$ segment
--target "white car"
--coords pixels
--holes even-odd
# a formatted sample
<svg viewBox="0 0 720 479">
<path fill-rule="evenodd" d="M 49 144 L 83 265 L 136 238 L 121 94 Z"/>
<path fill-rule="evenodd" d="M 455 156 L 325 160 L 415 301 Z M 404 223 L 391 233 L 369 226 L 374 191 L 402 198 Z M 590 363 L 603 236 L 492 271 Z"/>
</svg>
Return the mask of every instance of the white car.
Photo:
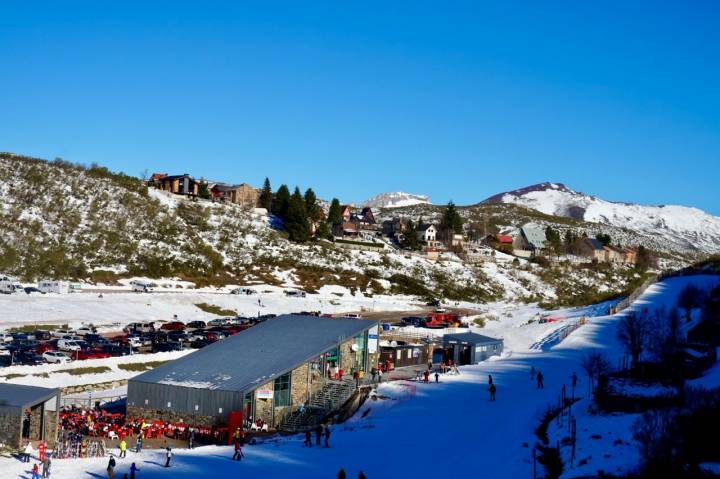
<svg viewBox="0 0 720 479">
<path fill-rule="evenodd" d="M 0 333 L 0 343 L 9 343 L 13 341 L 14 339 L 12 335 L 8 333 Z"/>
<path fill-rule="evenodd" d="M 90 327 L 84 326 L 85 327 L 78 328 L 75 332 L 76 335 L 80 336 L 84 336 L 88 334 L 92 334 L 97 333 L 95 329 Z"/>
<path fill-rule="evenodd" d="M 229 324 L 230 320 L 226 318 L 219 318 L 211 320 L 207 323 L 208 326 L 213 327 L 224 326 L 228 324 Z"/>
<path fill-rule="evenodd" d="M 51 335 L 58 338 L 63 338 L 67 336 L 72 336 L 76 334 L 73 330 L 65 329 L 57 329 L 53 331 L 52 330 Z"/>
<path fill-rule="evenodd" d="M 71 358 L 66 354 L 62 352 L 58 351 L 47 351 L 41 355 L 49 363 L 66 363 L 71 361 Z"/>
<path fill-rule="evenodd" d="M 11 351 L 4 345 L 0 344 L 0 356 L 9 356 L 11 355 Z"/>
<path fill-rule="evenodd" d="M 80 351 L 82 348 L 82 344 L 78 341 L 74 340 L 60 339 L 58 342 L 58 349 L 66 351 Z"/>
<path fill-rule="evenodd" d="M 133 348 L 139 348 L 143 346 L 144 344 L 142 340 L 138 337 L 128 337 L 127 340 L 128 344 Z"/>
</svg>

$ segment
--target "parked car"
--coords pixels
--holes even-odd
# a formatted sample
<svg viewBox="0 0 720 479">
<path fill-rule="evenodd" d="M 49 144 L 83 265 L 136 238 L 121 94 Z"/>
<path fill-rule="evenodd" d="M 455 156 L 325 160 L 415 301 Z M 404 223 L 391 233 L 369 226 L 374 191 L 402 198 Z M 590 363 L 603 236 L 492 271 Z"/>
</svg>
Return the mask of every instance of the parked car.
<svg viewBox="0 0 720 479">
<path fill-rule="evenodd" d="M 154 322 L 136 322 L 128 324 L 128 325 L 122 330 L 127 333 L 134 332 L 145 333 L 149 333 L 155 331 L 155 326 Z"/>
<path fill-rule="evenodd" d="M 220 327 L 226 325 L 230 322 L 230 318 L 217 318 L 209 321 L 207 324 L 208 327 Z"/>
<path fill-rule="evenodd" d="M 34 294 L 41 295 L 39 294 L 44 294 L 46 293 L 37 288 L 33 287 L 26 287 L 24 288 L 23 288 L 25 293 L 29 295 Z"/>
<path fill-rule="evenodd" d="M 153 292 L 157 285 L 155 283 L 143 280 L 132 280 L 130 284 L 134 292 L 144 292 L 148 293 Z"/>
<path fill-rule="evenodd" d="M 123 356 L 130 355 L 138 353 L 137 349 L 127 344 L 111 344 L 107 345 L 103 345 L 100 349 L 104 352 L 112 356 Z"/>
<path fill-rule="evenodd" d="M 59 350 L 68 351 L 78 351 L 84 348 L 81 342 L 77 340 L 67 339 L 60 339 L 57 346 Z"/>
<path fill-rule="evenodd" d="M 64 338 L 67 336 L 74 336 L 75 334 L 76 333 L 72 330 L 68 329 L 57 329 L 51 332 L 52 336 L 59 338 Z"/>
<path fill-rule="evenodd" d="M 230 294 L 239 295 L 249 295 L 256 294 L 256 291 L 253 289 L 244 287 L 240 287 L 234 289 L 230 291 Z"/>
<path fill-rule="evenodd" d="M 417 316 L 407 316 L 409 317 L 405 317 L 401 318 L 401 323 L 408 326 L 420 327 L 424 324 L 425 320 L 425 318 Z"/>
<path fill-rule="evenodd" d="M 101 349 L 83 349 L 72 352 L 72 358 L 79 360 L 98 359 L 102 359 L 111 357 L 111 354 L 108 353 Z"/>
<path fill-rule="evenodd" d="M 179 321 L 173 321 L 166 323 L 161 326 L 161 329 L 167 331 L 175 331 L 184 330 L 185 328 L 185 324 Z"/>
<path fill-rule="evenodd" d="M 45 341 L 47 341 L 53 339 L 53 337 L 50 331 L 44 330 L 36 330 L 32 333 L 36 340 Z"/>
<path fill-rule="evenodd" d="M 0 343 L 9 343 L 13 341 L 15 339 L 14 338 L 11 334 L 7 333 L 0 333 Z"/>
<path fill-rule="evenodd" d="M 163 343 L 157 343 L 153 345 L 153 352 L 161 352 L 178 351 L 183 349 L 181 343 L 177 342 L 165 342 Z"/>
<path fill-rule="evenodd" d="M 42 354 L 48 351 L 54 351 L 56 348 L 56 344 L 50 341 L 43 341 L 38 343 L 35 349 L 35 350 L 38 354 Z"/>
<path fill-rule="evenodd" d="M 45 364 L 45 360 L 42 356 L 30 351 L 21 351 L 14 355 L 14 364 L 33 365 L 38 365 Z"/>
<path fill-rule="evenodd" d="M 0 344 L 0 356 L 9 356 L 12 354 L 12 350 L 6 345 L 4 344 Z"/>
<path fill-rule="evenodd" d="M 42 353 L 42 357 L 49 363 L 67 363 L 71 361 L 71 359 L 66 353 L 59 351 L 47 351 Z"/>
<path fill-rule="evenodd" d="M 88 326 L 84 326 L 75 330 L 75 334 L 79 336 L 84 336 L 88 334 L 92 334 L 96 333 L 96 329 L 92 327 Z"/>
<path fill-rule="evenodd" d="M 204 347 L 212 343 L 213 342 L 206 339 L 195 339 L 190 343 L 190 347 L 195 349 L 199 349 Z"/>
<path fill-rule="evenodd" d="M 306 297 L 306 292 L 299 290 L 286 290 L 285 289 L 284 294 L 289 297 Z"/>
<path fill-rule="evenodd" d="M 198 320 L 196 321 L 192 321 L 186 324 L 187 329 L 203 329 L 207 327 L 207 325 L 204 321 L 200 321 Z"/>
</svg>

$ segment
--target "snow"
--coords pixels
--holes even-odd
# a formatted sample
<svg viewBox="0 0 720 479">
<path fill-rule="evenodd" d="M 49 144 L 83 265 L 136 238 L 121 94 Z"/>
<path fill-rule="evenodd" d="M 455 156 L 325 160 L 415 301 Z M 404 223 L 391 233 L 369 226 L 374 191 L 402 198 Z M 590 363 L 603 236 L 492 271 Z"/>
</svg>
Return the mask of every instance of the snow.
<svg viewBox="0 0 720 479">
<path fill-rule="evenodd" d="M 429 196 L 398 192 L 394 192 L 392 193 L 382 193 L 362 202 L 362 206 L 367 206 L 373 208 L 395 208 L 402 207 L 425 204 L 429 204 Z"/>
<path fill-rule="evenodd" d="M 553 313 L 559 316 L 590 316 L 588 323 L 575 330 L 563 341 L 541 350 L 529 349 L 540 333 L 549 334 L 558 327 L 556 323 L 522 325 L 537 312 L 530 307 L 514 308 L 510 305 L 489 305 L 486 311 L 499 317 L 482 334 L 493 328 L 514 345 L 511 354 L 499 359 L 461 368 L 458 376 L 443 375 L 439 384 L 424 384 L 404 381 L 380 386 L 377 400 L 369 399 L 347 423 L 332 426 L 331 448 L 303 448 L 301 435 L 262 437 L 259 444 L 245 447 L 245 459 L 239 463 L 230 460 L 231 448 L 217 446 L 175 451 L 171 473 L 176 479 L 203 477 L 209 470 L 220 476 L 317 478 L 334 476 L 341 467 L 353 478 L 362 470 L 371 478 L 394 477 L 443 476 L 450 470 L 496 478 L 531 477 L 531 451 L 536 440 L 533 431 L 547 406 L 555 403 L 563 383 L 568 385 L 571 374 L 577 371 L 579 376 L 577 396 L 584 397 L 587 386 L 579 365 L 580 359 L 590 350 L 603 352 L 613 363 L 622 352 L 615 333 L 621 315 L 605 316 L 602 308 L 583 308 Z M 587 412 L 587 397 L 575 405 L 578 421 L 578 460 L 587 459 L 586 463 L 566 472 L 566 478 L 594 474 L 601 469 L 607 472 L 625 471 L 637 463 L 637 452 L 628 434 L 634 415 L 610 416 L 593 415 Z M 716 277 L 696 276 L 669 279 L 648 289 L 632 307 L 653 309 L 674 303 L 680 290 L 689 282 L 705 285 L 716 282 Z M 143 451 L 141 456 L 130 451 L 128 459 L 119 459 L 116 474 L 120 478 L 133 461 L 137 463 L 144 479 L 168 477 L 161 451 Z M 82 460 L 56 460 L 53 465 L 55 478 L 104 477 L 106 458 Z M 25 477 L 28 467 L 13 459 L 0 457 L 0 466 L 12 477 Z M 545 374 L 545 389 L 537 389 L 529 376 L 531 366 Z M 497 390 L 497 402 L 488 402 L 487 375 L 492 374 Z M 560 439 L 562 432 L 553 425 L 550 437 Z"/>
<path fill-rule="evenodd" d="M 671 205 L 652 206 L 608 201 L 554 185 L 545 187 L 523 191 L 505 193 L 501 198 L 502 202 L 528 207 L 549 215 L 577 217 L 577 212 L 582 210 L 582 218 L 586 221 L 610 225 L 622 228 L 629 228 L 642 233 L 661 236 L 678 248 L 696 248 L 706 253 L 720 253 L 720 217 L 714 216 L 694 207 Z"/>
</svg>

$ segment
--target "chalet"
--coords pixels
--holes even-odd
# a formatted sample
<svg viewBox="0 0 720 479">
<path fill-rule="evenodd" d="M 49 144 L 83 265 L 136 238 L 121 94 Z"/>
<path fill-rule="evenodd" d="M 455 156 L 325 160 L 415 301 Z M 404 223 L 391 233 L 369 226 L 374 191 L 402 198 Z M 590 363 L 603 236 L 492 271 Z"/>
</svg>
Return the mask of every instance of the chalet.
<svg viewBox="0 0 720 479">
<path fill-rule="evenodd" d="M 513 242 L 514 238 L 508 234 L 492 234 L 486 236 L 484 240 L 484 244 L 496 250 L 504 252 L 508 254 L 512 254 L 513 250 Z"/>
<path fill-rule="evenodd" d="M 213 200 L 218 201 L 223 201 L 236 204 L 247 207 L 252 207 L 256 206 L 258 193 L 256 189 L 246 183 L 238 185 L 215 184 L 210 190 Z"/>
<path fill-rule="evenodd" d="M 156 185 L 159 181 L 168 176 L 168 174 L 166 173 L 152 173 L 154 174 L 150 177 L 149 182 Z"/>
<path fill-rule="evenodd" d="M 345 204 L 347 205 L 341 205 L 341 216 L 344 221 L 350 221 L 353 212 L 353 208 L 351 205 Z"/>
<path fill-rule="evenodd" d="M 605 261 L 609 263 L 615 264 L 619 264 L 623 263 L 623 254 L 622 249 L 615 247 L 611 245 L 604 246 L 605 254 Z"/>
<path fill-rule="evenodd" d="M 419 224 L 416 230 L 419 240 L 424 243 L 429 247 L 435 247 L 438 245 L 437 236 L 437 229 L 434 225 L 430 224 Z"/>
<path fill-rule="evenodd" d="M 606 262 L 607 257 L 605 248 L 603 244 L 595 238 L 584 237 L 576 240 L 571 247 L 571 249 L 575 255 L 590 259 L 591 260 L 597 262 Z"/>
<path fill-rule="evenodd" d="M 199 193 L 199 188 L 200 182 L 192 178 L 187 173 L 182 175 L 167 175 L 158 179 L 157 184 L 158 189 L 180 195 L 196 197 Z"/>
<path fill-rule="evenodd" d="M 540 255 L 545 250 L 547 241 L 544 228 L 539 224 L 528 223 L 519 228 L 519 234 L 513 240 L 513 255 L 524 257 L 536 256 Z"/>
<path fill-rule="evenodd" d="M 635 265 L 637 261 L 637 254 L 638 250 L 634 247 L 624 247 L 622 250 L 622 255 L 623 259 L 622 262 L 627 265 Z"/>
</svg>

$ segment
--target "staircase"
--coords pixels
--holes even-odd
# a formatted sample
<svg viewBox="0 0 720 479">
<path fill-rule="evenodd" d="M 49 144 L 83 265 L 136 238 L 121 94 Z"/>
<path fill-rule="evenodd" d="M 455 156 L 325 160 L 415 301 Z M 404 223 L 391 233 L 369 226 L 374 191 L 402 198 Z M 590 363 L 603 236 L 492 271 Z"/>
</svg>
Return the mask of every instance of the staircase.
<svg viewBox="0 0 720 479">
<path fill-rule="evenodd" d="M 311 398 L 308 405 L 303 412 L 296 410 L 286 416 L 281 424 L 280 429 L 288 432 L 297 432 L 313 428 L 325 417 L 332 412 L 340 408 L 352 395 L 356 390 L 354 381 L 351 379 L 345 379 L 341 380 L 327 380 L 323 385 Z"/>
</svg>

